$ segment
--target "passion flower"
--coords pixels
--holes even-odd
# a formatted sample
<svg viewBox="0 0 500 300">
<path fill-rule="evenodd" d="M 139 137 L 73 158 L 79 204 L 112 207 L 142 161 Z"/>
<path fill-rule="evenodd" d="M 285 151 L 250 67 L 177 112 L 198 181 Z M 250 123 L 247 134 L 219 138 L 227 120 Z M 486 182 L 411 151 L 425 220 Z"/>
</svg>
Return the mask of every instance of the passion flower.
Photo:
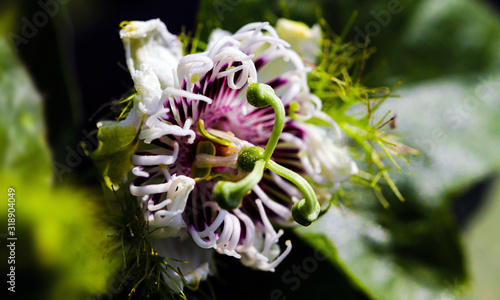
<svg viewBox="0 0 500 300">
<path fill-rule="evenodd" d="M 169 32 L 163 22 L 157 20 L 124 22 L 120 34 L 125 47 L 127 64 L 137 91 L 133 99 L 133 106 L 125 120 L 115 124 L 102 123 L 102 126 L 120 126 L 135 129 L 138 146 L 131 157 L 133 179 L 130 185 L 130 193 L 136 196 L 143 210 L 153 248 L 161 255 L 179 259 L 188 262 L 171 262 L 173 267 L 165 270 L 164 279 L 173 289 L 182 288 L 184 284 L 195 285 L 215 270 L 212 260 L 213 251 L 238 258 L 244 265 L 264 271 L 273 271 L 292 249 L 288 240 L 284 251 L 278 244 L 284 230 L 275 228 L 311 224 L 328 203 L 328 196 L 339 183 L 357 172 L 357 167 L 344 148 L 339 145 L 340 132 L 333 119 L 321 112 L 322 101 L 310 92 L 307 83 L 308 69 L 302 59 L 276 32 L 268 23 L 250 23 L 233 34 L 220 30 L 213 31 L 205 52 L 183 55 L 181 41 Z M 307 122 L 312 118 L 321 119 L 332 126 L 319 126 Z M 184 280 L 172 269 L 180 267 Z"/>
</svg>

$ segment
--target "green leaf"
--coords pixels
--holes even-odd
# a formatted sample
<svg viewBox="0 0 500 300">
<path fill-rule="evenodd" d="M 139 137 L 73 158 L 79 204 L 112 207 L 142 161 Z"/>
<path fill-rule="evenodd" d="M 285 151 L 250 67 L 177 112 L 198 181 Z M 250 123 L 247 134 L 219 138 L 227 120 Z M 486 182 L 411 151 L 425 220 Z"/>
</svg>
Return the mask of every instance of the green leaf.
<svg viewBox="0 0 500 300">
<path fill-rule="evenodd" d="M 404 82 L 399 92 L 401 100 L 389 100 L 381 110 L 392 109 L 397 115 L 397 131 L 411 145 L 424 152 L 422 156 L 414 158 L 404 171 L 415 174 L 415 178 L 400 178 L 399 185 L 413 190 L 424 205 L 430 208 L 446 205 L 485 178 L 498 173 L 500 162 L 498 151 L 500 144 L 500 71 L 500 53 L 497 48 L 500 43 L 500 23 L 497 12 L 486 6 L 471 0 L 449 1 L 428 1 L 419 1 L 415 9 L 399 27 L 398 32 L 392 32 L 396 19 L 373 40 L 378 52 L 371 61 L 385 57 L 389 66 L 380 69 L 374 79 L 378 83 L 389 83 L 403 78 Z M 498 230 L 498 186 L 486 200 L 480 214 L 475 215 L 470 227 L 466 229 L 464 239 L 471 271 L 472 291 L 466 295 L 466 299 L 497 299 L 500 294 L 497 282 L 500 259 L 492 253 L 497 253 L 498 243 L 492 238 Z M 480 195 L 474 195 L 470 202 L 480 203 Z"/>
<path fill-rule="evenodd" d="M 437 2 L 432 0 L 412 1 L 400 1 L 403 8 L 402 13 L 393 15 L 388 27 L 382 27 L 378 35 L 373 38 L 371 45 L 377 47 L 377 52 L 370 61 L 373 65 L 378 64 L 383 60 L 387 62 L 386 66 L 377 69 L 372 81 L 376 84 L 391 84 L 403 78 L 403 86 L 409 82 L 426 81 L 430 79 L 460 74 L 466 76 L 472 73 L 484 73 L 495 69 L 500 63 L 500 54 L 497 50 L 500 43 L 500 25 L 498 14 L 488 6 L 480 2 L 471 0 L 445 0 Z M 366 11 L 366 21 L 359 23 L 359 28 L 366 29 L 363 25 L 375 20 L 372 14 Z M 376 14 L 385 8 L 372 10 Z"/>
<path fill-rule="evenodd" d="M 126 181 L 128 172 L 134 167 L 130 160 L 132 156 L 135 152 L 138 146 L 138 134 L 133 123 L 118 122 L 110 121 L 105 121 L 99 128 L 98 136 L 99 144 L 96 150 L 89 155 L 99 170 L 108 188 L 116 187 L 120 184 Z"/>
<path fill-rule="evenodd" d="M 500 299 L 500 287 L 498 284 L 498 278 L 500 278 L 500 260 L 496 254 L 500 252 L 500 239 L 496 238 L 496 234 L 500 229 L 500 223 L 497 221 L 500 220 L 500 181 L 497 179 L 488 194 L 485 200 L 486 204 L 481 209 L 471 222 L 471 226 L 467 229 L 464 235 L 465 247 L 469 255 L 469 260 L 471 265 L 471 269 L 470 273 L 474 283 L 471 290 L 466 295 L 465 299 Z"/>
<path fill-rule="evenodd" d="M 50 161 L 50 155 L 45 138 L 46 133 L 43 120 L 42 103 L 41 98 L 35 90 L 27 73 L 22 66 L 5 38 L 0 37 L 0 159 L 0 170 L 13 177 L 29 178 L 48 185 L 52 176 L 52 169 Z"/>
<path fill-rule="evenodd" d="M 403 171 L 416 174 L 413 178 L 400 178 L 400 183 L 412 186 L 426 204 L 431 207 L 440 205 L 453 194 L 459 194 L 476 182 L 500 168 L 500 161 L 497 150 L 500 145 L 498 137 L 500 126 L 498 115 L 500 111 L 498 104 L 500 100 L 500 73 L 494 74 L 475 75 L 477 76 L 443 78 L 423 85 L 408 86 L 400 91 L 401 99 L 387 101 L 381 109 L 383 111 L 389 108 L 397 115 L 397 125 L 396 132 L 404 138 L 404 142 L 424 152 L 422 156 L 410 158 L 410 165 L 403 166 Z"/>
<path fill-rule="evenodd" d="M 119 258 L 109 254 L 109 236 L 112 232 L 101 219 L 106 213 L 102 208 L 107 206 L 98 205 L 96 199 L 103 200 L 98 193 L 73 186 L 69 187 L 58 186 L 57 188 L 40 184 L 34 184 L 25 180 L 16 181 L 4 174 L 0 174 L 0 187 L 2 191 L 6 191 L 7 186 L 16 189 L 16 235 L 18 239 L 16 266 L 19 278 L 24 278 L 28 276 L 38 284 L 30 284 L 28 288 L 17 291 L 22 299 L 83 299 L 83 295 L 96 294 L 109 288 L 108 281 L 113 279 L 113 274 L 119 270 Z M 1 222 L 7 225 L 7 220 L 2 217 Z"/>
<path fill-rule="evenodd" d="M 37 92 L 27 73 L 4 37 L 0 36 L 0 190 L 7 197 L 8 188 L 13 189 L 11 205 L 7 207 L 7 198 L 5 198 L 5 213 L 9 207 L 15 218 L 15 230 L 9 229 L 17 239 L 16 244 L 15 269 L 17 281 L 16 292 L 22 299 L 80 299 L 90 293 L 96 293 L 105 289 L 111 274 L 117 267 L 113 258 L 106 253 L 107 230 L 105 225 L 96 215 L 97 208 L 94 200 L 99 198 L 96 194 L 76 187 L 52 186 L 53 172 L 49 148 L 45 139 L 46 132 L 42 108 L 42 98 Z M 0 216 L 0 223 L 7 225 L 12 217 L 3 212 Z M 0 233 L 3 243 L 7 229 L 6 225 Z M 29 283 L 21 283 L 21 278 L 32 278 Z"/>
<path fill-rule="evenodd" d="M 296 233 L 308 243 L 328 257 L 331 263 L 338 266 L 366 293 L 375 299 L 452 299 L 457 293 L 457 286 L 465 282 L 465 269 L 458 234 L 450 214 L 443 208 L 430 210 L 420 205 L 418 200 L 410 196 L 416 194 L 403 191 L 407 198 L 406 202 L 402 203 L 394 196 L 390 199 L 391 209 L 385 209 L 378 203 L 371 189 L 358 187 L 350 192 L 356 197 L 349 205 L 332 206 L 324 216 L 310 226 L 296 229 Z M 390 197 L 392 193 L 388 192 L 386 197 Z"/>
<path fill-rule="evenodd" d="M 458 76 L 444 78 L 420 85 L 408 86 L 400 91 L 401 100 L 389 100 L 381 110 L 389 108 L 397 114 L 397 131 L 409 145 L 423 151 L 423 155 L 410 159 L 410 165 L 403 166 L 403 172 L 416 174 L 414 177 L 397 177 L 397 186 L 412 192 L 408 193 L 419 199 L 419 205 L 430 211 L 448 207 L 452 200 L 472 187 L 479 181 L 497 172 L 500 168 L 500 159 L 498 155 L 500 124 L 498 117 L 500 113 L 500 72 L 480 75 Z M 488 237 L 495 233 L 490 216 L 483 216 L 489 219 L 476 221 L 485 223 L 479 226 L 481 233 L 474 226 L 466 236 L 466 247 L 473 256 L 469 259 L 474 275 L 472 284 L 475 295 L 486 295 L 499 292 L 490 289 L 492 285 L 481 275 L 495 273 L 495 268 L 500 262 L 498 258 L 487 253 L 494 253 L 494 246 Z M 448 280 L 450 286 L 455 285 L 455 280 Z M 488 244 L 493 248 L 486 248 Z"/>
<path fill-rule="evenodd" d="M 380 108 L 380 113 L 389 109 L 396 114 L 396 133 L 403 137 L 404 142 L 422 151 L 423 155 L 410 159 L 410 165 L 404 166 L 402 171 L 416 176 L 397 178 L 397 184 L 418 199 L 419 205 L 430 211 L 446 208 L 457 197 L 491 174 L 496 174 L 500 168 L 500 159 L 498 155 L 500 127 L 499 115 L 500 111 L 500 73 L 498 69 L 500 62 L 497 49 L 500 42 L 500 21 L 487 8 L 471 1 L 444 1 L 432 10 L 428 10 L 433 1 L 423 1 L 404 29 L 404 38 L 391 50 L 385 53 L 391 60 L 389 68 L 380 74 L 383 81 L 407 78 L 406 82 L 398 91 L 401 99 L 390 99 Z M 500 293 L 489 278 L 495 278 L 500 260 L 492 254 L 498 246 L 491 237 L 496 231 L 492 221 L 495 217 L 498 196 L 487 201 L 488 213 L 477 216 L 471 228 L 465 232 L 465 247 L 472 256 L 466 260 L 471 263 L 472 292 L 466 297 L 493 298 Z M 450 288 L 461 283 L 450 278 L 448 282 Z M 473 201 L 478 203 L 480 195 L 476 195 Z"/>
</svg>

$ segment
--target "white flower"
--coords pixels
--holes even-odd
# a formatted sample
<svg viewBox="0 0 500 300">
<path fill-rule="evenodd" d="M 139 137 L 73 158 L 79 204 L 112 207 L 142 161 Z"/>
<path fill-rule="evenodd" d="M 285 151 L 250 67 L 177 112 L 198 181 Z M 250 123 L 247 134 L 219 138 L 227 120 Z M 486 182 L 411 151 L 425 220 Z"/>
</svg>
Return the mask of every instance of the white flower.
<svg viewBox="0 0 500 300">
<path fill-rule="evenodd" d="M 120 33 L 125 46 L 127 61 L 137 92 L 132 110 L 126 120 L 137 125 L 144 116 L 145 121 L 141 130 L 139 150 L 132 157 L 134 180 L 130 186 L 130 192 L 136 196 L 144 211 L 144 216 L 151 232 L 151 239 L 156 251 L 166 257 L 182 259 L 190 263 L 173 263 L 181 270 L 189 284 L 195 285 L 215 271 L 211 258 L 214 251 L 237 258 L 245 265 L 264 271 L 273 271 L 291 250 L 291 243 L 286 241 L 282 250 L 279 244 L 283 231 L 274 229 L 273 223 L 285 226 L 307 223 L 316 218 L 319 212 L 314 191 L 301 175 L 318 185 L 334 185 L 357 172 L 356 166 L 345 150 L 335 144 L 334 138 L 340 136 L 304 122 L 313 116 L 327 120 L 338 131 L 335 122 L 321 112 L 321 100 L 310 93 L 307 83 L 307 74 L 310 70 L 295 51 L 289 48 L 289 44 L 280 38 L 274 28 L 266 23 L 250 23 L 233 34 L 219 30 L 213 31 L 206 52 L 181 56 L 181 44 L 158 19 L 145 22 L 127 22 Z M 266 83 L 276 92 L 275 107 L 255 107 L 247 101 L 247 87 L 254 82 Z M 228 183 L 229 188 L 221 188 L 225 192 L 241 184 L 243 191 L 235 207 L 215 201 L 216 188 L 222 183 Z M 259 170 L 256 161 L 248 171 L 240 159 L 246 151 L 253 148 L 269 154 L 269 158 L 259 160 Z M 181 289 L 183 281 L 168 268 L 167 272 Z M 285 110 L 293 110 L 294 118 L 285 115 Z M 301 207 L 306 198 L 312 206 Z M 269 147 L 270 140 L 275 140 L 275 144 Z M 283 127 L 276 127 L 280 121 Z"/>
</svg>

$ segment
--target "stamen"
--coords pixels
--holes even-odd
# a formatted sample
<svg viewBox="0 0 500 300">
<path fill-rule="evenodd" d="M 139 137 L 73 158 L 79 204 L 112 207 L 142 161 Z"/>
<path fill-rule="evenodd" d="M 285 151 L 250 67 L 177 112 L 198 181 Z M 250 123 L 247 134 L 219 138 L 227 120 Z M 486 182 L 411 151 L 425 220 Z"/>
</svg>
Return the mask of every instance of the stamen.
<svg viewBox="0 0 500 300">
<path fill-rule="evenodd" d="M 280 99 L 275 94 L 273 89 L 268 85 L 256 83 L 251 83 L 247 90 L 247 99 L 250 104 L 256 107 L 266 107 L 271 105 L 275 112 L 275 120 L 272 132 L 264 151 L 258 147 L 251 147 L 242 151 L 238 158 L 238 164 L 240 168 L 250 173 L 243 179 L 236 183 L 223 181 L 219 181 L 214 188 L 213 193 L 214 198 L 221 207 L 230 210 L 238 207 L 241 203 L 242 199 L 262 178 L 264 169 L 266 167 L 283 177 L 296 184 L 305 198 L 294 204 L 292 208 L 292 215 L 295 221 L 302 225 L 307 226 L 317 219 L 321 208 L 311 187 L 306 180 L 297 174 L 271 161 L 270 158 L 278 142 L 284 126 L 285 118 L 285 113 L 283 105 Z"/>
<path fill-rule="evenodd" d="M 211 133 L 207 132 L 204 125 L 204 122 L 201 118 L 197 123 L 197 132 L 203 137 L 215 143 L 229 147 L 235 148 L 235 145 L 230 141 L 226 139 L 217 136 Z"/>
<path fill-rule="evenodd" d="M 202 154 L 215 155 L 216 151 L 215 147 L 211 142 L 207 141 L 200 141 L 197 146 L 197 150 L 196 151 L 197 155 Z M 193 165 L 191 169 L 191 177 L 199 179 L 198 178 L 202 179 L 208 177 L 206 176 L 210 175 L 211 170 L 211 166 L 210 166 L 203 168 L 197 167 L 195 163 L 193 163 Z"/>
<path fill-rule="evenodd" d="M 198 154 L 196 157 L 195 162 L 193 163 L 195 167 L 199 168 L 216 167 L 227 167 L 236 168 L 237 166 L 237 154 L 236 154 L 229 156 L 222 156 L 224 157 L 219 156 L 204 154 Z"/>
</svg>

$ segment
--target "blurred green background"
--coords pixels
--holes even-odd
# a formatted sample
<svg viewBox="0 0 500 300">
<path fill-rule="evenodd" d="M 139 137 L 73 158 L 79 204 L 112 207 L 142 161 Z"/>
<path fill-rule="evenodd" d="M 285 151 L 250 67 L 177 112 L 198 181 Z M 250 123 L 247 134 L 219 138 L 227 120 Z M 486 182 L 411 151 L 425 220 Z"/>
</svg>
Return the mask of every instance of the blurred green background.
<svg viewBox="0 0 500 300">
<path fill-rule="evenodd" d="M 284 16 L 313 26 L 322 16 L 334 31 L 363 50 L 366 34 L 371 35 L 368 48 L 377 50 L 367 62 L 363 84 L 370 86 L 394 86 L 400 79 L 404 83 L 394 92 L 401 97 L 389 99 L 380 112 L 390 110 L 397 114 L 396 132 L 411 146 L 422 151 L 395 179 L 407 201 L 403 204 L 386 193 L 392 205 L 390 209 L 383 209 L 371 191 L 351 184 L 345 186 L 349 205 L 331 208 L 327 216 L 310 227 L 287 233 L 294 244 L 294 250 L 274 274 L 250 271 L 231 259 L 219 256 L 219 274 L 201 287 L 203 291 L 213 290 L 217 299 L 301 299 L 308 297 L 319 299 L 500 299 L 500 178 L 500 22 L 496 3 L 469 0 L 283 1 L 218 0 L 214 1 L 149 1 L 145 3 L 130 1 L 2 1 L 0 7 L 0 185 L 6 199 L 9 186 L 16 189 L 16 295 L 21 299 L 125 299 L 131 290 L 130 279 L 121 274 L 120 255 L 110 256 L 107 241 L 110 228 L 105 221 L 107 214 L 96 172 L 81 150 L 80 142 L 85 140 L 89 148 L 96 147 L 89 138 L 98 120 L 105 118 L 111 101 L 118 99 L 130 89 L 132 82 L 124 65 L 124 54 L 118 34 L 120 21 L 161 18 L 172 33 L 194 30 L 199 21 L 205 38 L 210 28 L 218 26 L 233 32 L 246 23 L 256 21 L 274 22 Z M 317 260 L 317 268 L 301 277 L 297 286 L 287 276 L 294 266 L 302 266 L 310 258 Z M 2 213 L 0 264 L 7 271 L 6 226 L 6 203 Z M 317 259 L 317 248 L 326 259 Z M 8 287 L 3 279 L 2 294 Z"/>
</svg>

